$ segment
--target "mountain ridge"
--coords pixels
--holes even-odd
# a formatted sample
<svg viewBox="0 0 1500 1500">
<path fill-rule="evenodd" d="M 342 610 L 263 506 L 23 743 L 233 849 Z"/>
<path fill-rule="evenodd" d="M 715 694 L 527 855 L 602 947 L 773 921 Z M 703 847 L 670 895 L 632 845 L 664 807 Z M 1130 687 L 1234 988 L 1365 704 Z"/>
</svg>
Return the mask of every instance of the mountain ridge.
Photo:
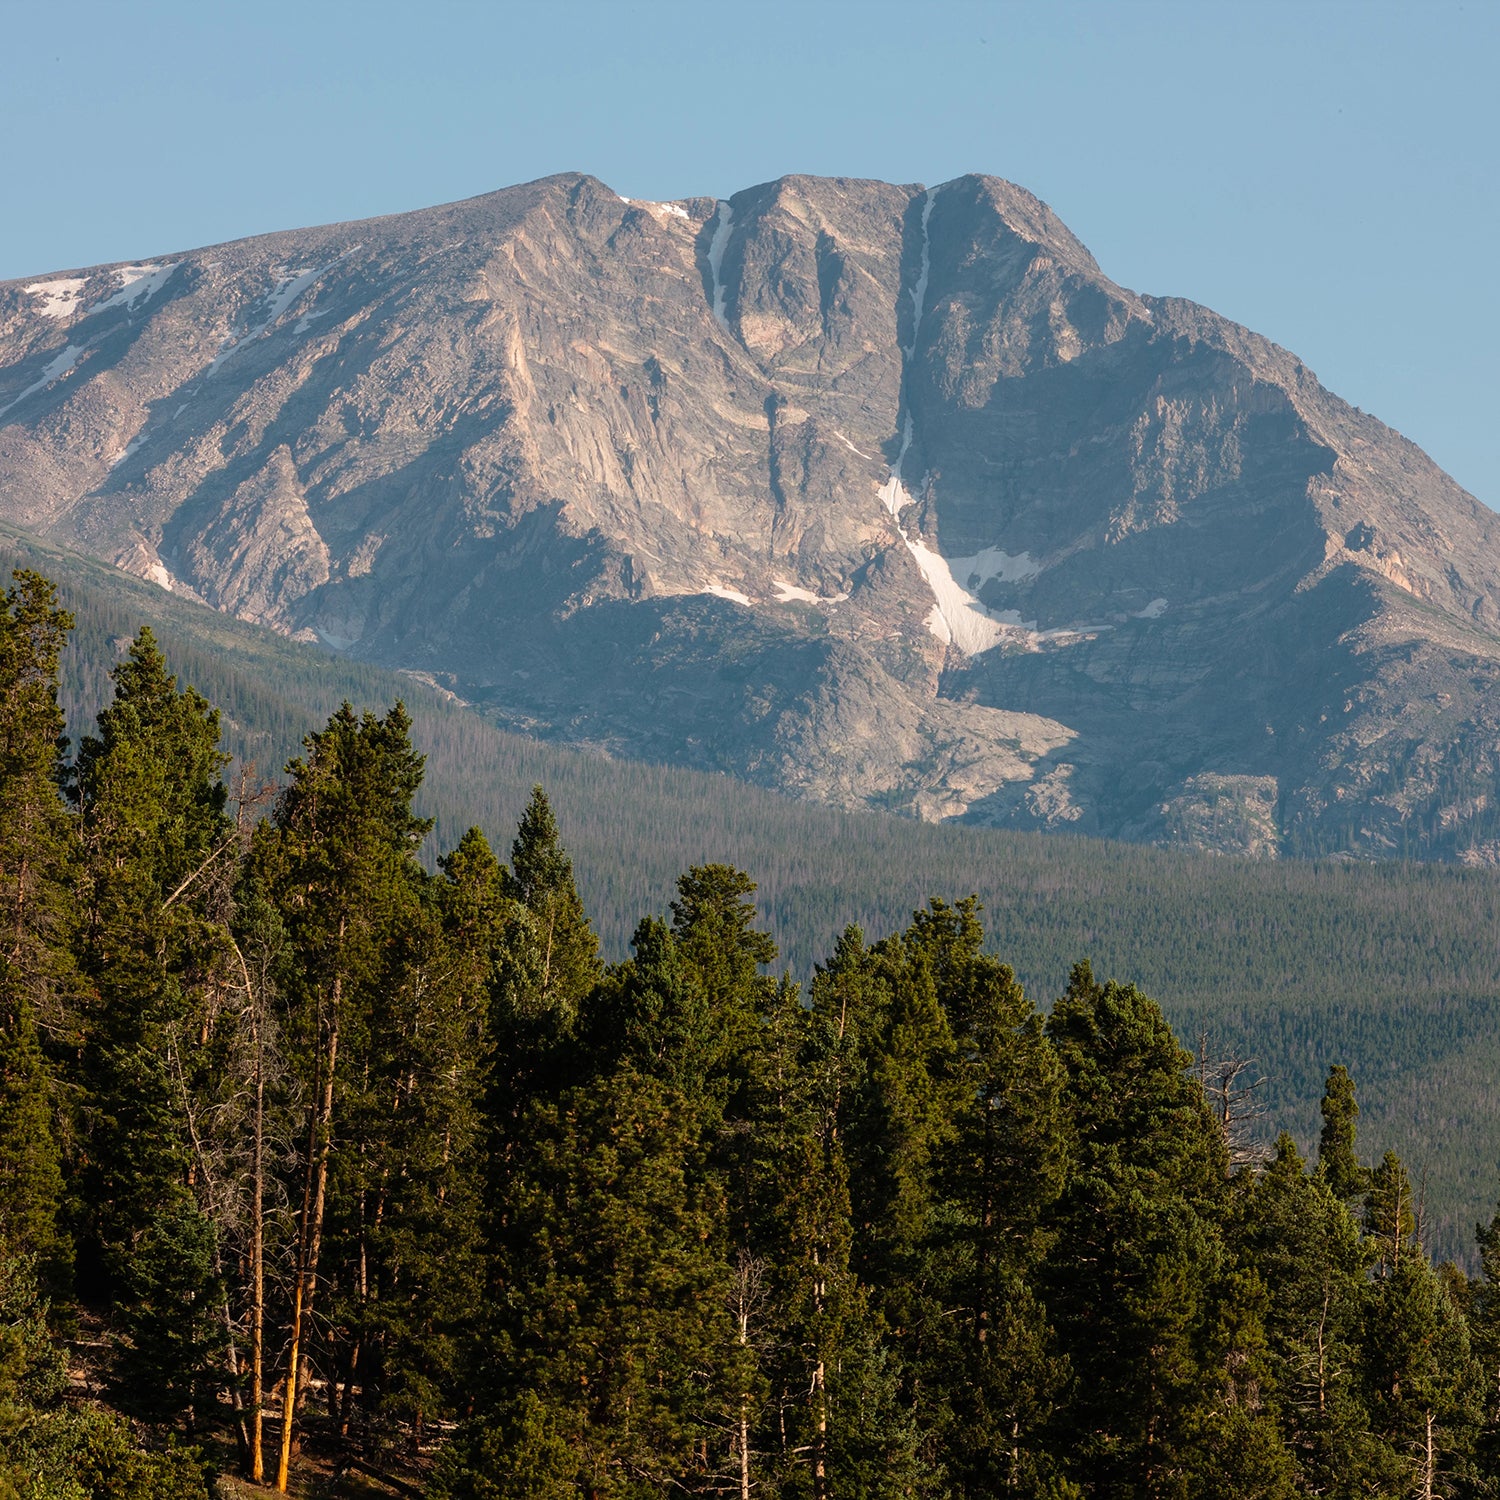
<svg viewBox="0 0 1500 1500">
<path fill-rule="evenodd" d="M 1326 391 L 1297 356 L 1193 303 L 1119 288 L 1041 199 L 1001 179 L 970 175 L 931 188 L 792 175 L 719 199 L 632 203 L 585 174 L 562 174 L 435 208 L 240 240 L 159 259 L 0 284 L 0 511 L 10 520 L 240 617 L 385 665 L 425 672 L 499 724 L 563 741 L 719 771 L 841 805 L 1258 853 L 1414 854 L 1490 864 L 1500 858 L 1495 802 L 1500 618 L 1494 517 L 1402 436 Z"/>
</svg>

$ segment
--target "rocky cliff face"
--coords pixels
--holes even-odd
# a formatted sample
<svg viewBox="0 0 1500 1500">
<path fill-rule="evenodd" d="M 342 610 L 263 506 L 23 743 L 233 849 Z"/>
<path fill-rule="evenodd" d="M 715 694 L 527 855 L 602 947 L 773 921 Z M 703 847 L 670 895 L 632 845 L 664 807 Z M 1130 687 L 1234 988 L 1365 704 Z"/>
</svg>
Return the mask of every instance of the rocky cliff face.
<svg viewBox="0 0 1500 1500">
<path fill-rule="evenodd" d="M 1010 183 L 972 176 L 931 189 L 792 177 L 718 201 L 626 202 L 591 178 L 566 175 L 438 209 L 0 285 L 0 514 L 220 609 L 435 679 L 506 725 L 627 755 L 692 763 L 833 802 L 1251 852 L 1411 853 L 1495 863 L 1500 624 L 1495 518 L 1400 436 L 1330 395 L 1295 357 L 1200 307 L 1118 288 L 1044 204 Z"/>
</svg>

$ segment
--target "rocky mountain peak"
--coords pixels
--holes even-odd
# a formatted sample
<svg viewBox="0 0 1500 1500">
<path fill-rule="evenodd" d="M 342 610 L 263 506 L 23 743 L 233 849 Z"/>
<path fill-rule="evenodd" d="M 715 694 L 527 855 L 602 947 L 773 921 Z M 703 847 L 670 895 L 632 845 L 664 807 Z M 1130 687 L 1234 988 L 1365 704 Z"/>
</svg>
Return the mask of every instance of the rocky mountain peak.
<svg viewBox="0 0 1500 1500">
<path fill-rule="evenodd" d="M 6 517 L 203 602 L 326 646 L 428 674 L 503 723 L 624 754 L 683 761 L 851 805 L 1272 853 L 1329 849 L 1487 859 L 1500 834 L 1493 824 L 1497 576 L 1492 517 L 1405 440 L 1324 390 L 1295 356 L 1197 305 L 1119 288 L 1043 202 L 1002 179 L 969 175 L 935 187 L 792 175 L 718 199 L 636 202 L 573 172 L 417 213 L 269 235 L 125 266 L 73 269 L 0 285 L 0 507 Z"/>
</svg>

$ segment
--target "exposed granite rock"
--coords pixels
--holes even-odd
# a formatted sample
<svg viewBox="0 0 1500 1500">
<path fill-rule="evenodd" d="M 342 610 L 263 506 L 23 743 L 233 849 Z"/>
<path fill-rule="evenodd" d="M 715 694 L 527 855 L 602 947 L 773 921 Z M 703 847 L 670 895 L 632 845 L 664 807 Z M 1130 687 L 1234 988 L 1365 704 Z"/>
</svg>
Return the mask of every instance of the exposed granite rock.
<svg viewBox="0 0 1500 1500">
<path fill-rule="evenodd" d="M 1492 863 L 1500 846 L 1500 584 L 1494 516 L 1397 434 L 1329 394 L 1294 356 L 1199 306 L 1118 288 L 1045 205 L 1012 184 L 967 176 L 932 190 L 842 179 L 786 178 L 718 202 L 628 203 L 591 178 L 569 174 L 421 213 L 260 237 L 134 266 L 91 268 L 0 285 L 0 514 L 246 619 L 432 677 L 504 724 L 625 754 L 709 767 L 842 804 L 1248 852 L 1408 853 Z"/>
</svg>

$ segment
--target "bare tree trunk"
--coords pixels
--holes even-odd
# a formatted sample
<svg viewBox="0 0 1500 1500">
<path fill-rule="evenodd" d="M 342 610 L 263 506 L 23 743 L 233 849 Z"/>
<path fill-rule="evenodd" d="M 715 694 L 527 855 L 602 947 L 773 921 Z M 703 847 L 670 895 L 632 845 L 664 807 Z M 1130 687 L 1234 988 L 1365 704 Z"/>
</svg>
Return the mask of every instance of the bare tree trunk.
<svg viewBox="0 0 1500 1500">
<path fill-rule="evenodd" d="M 813 1490 L 814 1500 L 828 1500 L 827 1461 L 828 1419 L 825 1362 L 819 1358 L 814 1370 L 815 1434 L 815 1446 L 813 1468 Z"/>
<path fill-rule="evenodd" d="M 321 1097 L 314 1110 L 310 1134 L 297 1272 L 294 1286 L 290 1344 L 284 1388 L 281 1440 L 276 1490 L 286 1493 L 299 1386 L 299 1374 L 304 1356 L 303 1328 L 311 1316 L 319 1258 L 325 1205 L 339 1033 L 339 1005 L 342 979 L 335 980 L 331 1005 L 329 1038 Z M 340 938 L 344 936 L 344 922 L 340 923 Z"/>
<path fill-rule="evenodd" d="M 1325 1283 L 1325 1298 L 1318 1326 L 1318 1410 L 1320 1419 L 1326 1415 L 1326 1361 L 1325 1332 L 1331 1294 L 1330 1290 Z"/>
<path fill-rule="evenodd" d="M 240 1386 L 242 1370 L 235 1338 L 235 1328 L 227 1289 L 223 1302 L 223 1318 L 226 1334 L 226 1363 L 230 1384 L 231 1403 L 235 1416 L 236 1438 L 239 1461 L 243 1465 L 249 1457 L 249 1435 L 245 1419 L 244 1404 Z M 214 1260 L 216 1274 L 222 1277 L 222 1258 L 216 1245 Z"/>
<path fill-rule="evenodd" d="M 265 1094 L 263 1039 L 258 995 L 251 983 L 249 971 L 239 947 L 235 944 L 250 1007 L 255 1095 L 252 1149 L 251 1261 L 251 1383 L 250 1406 L 250 1471 L 253 1482 L 262 1483 L 265 1475 L 264 1448 L 264 1111 Z"/>
<path fill-rule="evenodd" d="M 749 1500 L 751 1487 L 750 1478 L 748 1423 L 748 1400 L 742 1397 L 739 1419 L 739 1440 L 740 1474 L 739 1488 L 741 1500 Z"/>
<path fill-rule="evenodd" d="M 828 1406 L 826 1364 L 820 1349 L 814 1368 L 811 1392 L 814 1410 L 813 1500 L 828 1500 L 827 1460 L 828 1436 Z M 814 1280 L 814 1306 L 820 1322 L 826 1306 L 827 1282 L 823 1269 L 820 1249 L 816 1244 L 813 1249 L 813 1262 L 817 1270 Z"/>
<path fill-rule="evenodd" d="M 1433 1412 L 1428 1411 L 1426 1415 L 1425 1432 L 1425 1451 L 1421 1483 L 1421 1500 L 1433 1500 L 1434 1494 L 1435 1463 L 1434 1422 Z"/>
<path fill-rule="evenodd" d="M 759 1266 L 741 1250 L 734 1311 L 738 1328 L 738 1344 L 748 1354 L 749 1344 L 748 1332 L 753 1307 L 758 1295 Z M 749 1438 L 750 1392 L 744 1389 L 740 1396 L 737 1426 L 737 1439 L 740 1500 L 749 1500 L 752 1486 Z"/>
</svg>

